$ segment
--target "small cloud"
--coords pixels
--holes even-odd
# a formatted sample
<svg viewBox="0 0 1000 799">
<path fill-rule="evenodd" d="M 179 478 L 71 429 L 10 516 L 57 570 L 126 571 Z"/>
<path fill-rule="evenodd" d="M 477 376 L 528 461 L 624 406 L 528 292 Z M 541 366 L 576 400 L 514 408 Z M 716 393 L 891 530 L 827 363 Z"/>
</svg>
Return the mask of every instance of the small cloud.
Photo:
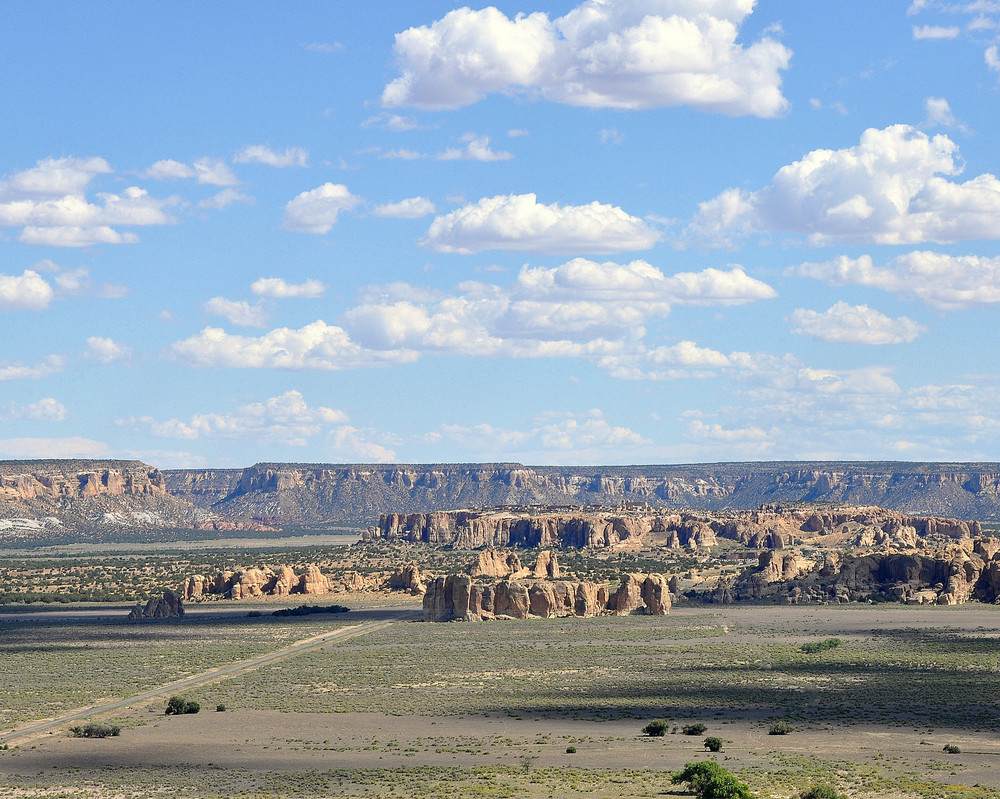
<svg viewBox="0 0 1000 799">
<path fill-rule="evenodd" d="M 198 159 L 192 166 L 171 159 L 167 159 L 156 162 L 143 173 L 145 177 L 162 180 L 167 179 L 195 179 L 198 184 L 222 186 L 231 186 L 238 185 L 239 181 L 227 165 L 222 160 L 207 158 Z"/>
<path fill-rule="evenodd" d="M 283 225 L 286 230 L 322 234 L 326 234 L 336 222 L 340 212 L 354 208 L 361 199 L 350 193 L 346 186 L 342 184 L 325 183 L 313 190 L 302 192 L 286 204 Z"/>
<path fill-rule="evenodd" d="M 839 301 L 825 312 L 821 313 L 805 309 L 796 309 L 789 318 L 793 333 L 828 343 L 875 345 L 909 343 L 927 329 L 908 317 L 891 318 L 865 305 L 853 306 Z"/>
<path fill-rule="evenodd" d="M 406 116 L 387 112 L 383 112 L 367 118 L 361 123 L 361 128 L 377 127 L 394 132 L 402 132 L 427 129 L 429 127 L 422 125 L 414 116 Z"/>
<path fill-rule="evenodd" d="M 373 215 L 380 217 L 414 219 L 435 213 L 436 209 L 435 204 L 429 199 L 420 196 L 405 199 L 395 203 L 389 203 L 376 206 L 372 211 Z"/>
<path fill-rule="evenodd" d="M 955 118 L 946 99 L 937 97 L 927 97 L 924 102 L 926 117 L 923 127 L 937 126 L 941 127 L 958 129 L 967 133 L 967 128 Z"/>
<path fill-rule="evenodd" d="M 241 326 L 254 327 L 264 327 L 268 321 L 269 315 L 266 309 L 259 303 L 252 305 L 245 301 L 233 301 L 220 296 L 211 299 L 203 304 L 203 310 L 208 314 L 225 318 L 233 324 Z"/>
<path fill-rule="evenodd" d="M 395 149 L 389 150 L 379 156 L 380 159 L 388 159 L 415 160 L 421 158 L 422 156 L 419 152 L 405 148 L 399 148 Z"/>
<path fill-rule="evenodd" d="M 463 136 L 460 141 L 467 143 L 465 149 L 450 148 L 434 157 L 438 160 L 470 160 L 488 162 L 510 160 L 514 155 L 506 151 L 493 151 L 490 147 L 490 136 L 479 136 L 470 133 Z"/>
<path fill-rule="evenodd" d="M 198 207 L 201 208 L 221 210 L 236 202 L 251 204 L 255 204 L 255 199 L 249 195 L 232 188 L 227 188 L 222 190 L 210 198 L 203 200 L 198 203 Z"/>
<path fill-rule="evenodd" d="M 601 129 L 599 133 L 599 139 L 601 144 L 608 144 L 615 146 L 622 144 L 624 140 L 624 135 L 616 129 Z"/>
<path fill-rule="evenodd" d="M 272 150 L 266 145 L 248 145 L 233 158 L 236 163 L 257 163 L 279 168 L 292 167 L 308 167 L 308 150 L 300 147 L 290 147 L 279 153 Z"/>
<path fill-rule="evenodd" d="M 318 280 L 310 279 L 298 284 L 290 284 L 280 278 L 260 278 L 252 283 L 250 289 L 255 295 L 277 299 L 294 298 L 314 298 L 322 296 L 325 291 L 325 285 Z"/>
<path fill-rule="evenodd" d="M 512 129 L 507 132 L 507 136 L 510 138 L 516 138 L 530 135 L 529 134 L 529 131 L 525 129 Z"/>
<path fill-rule="evenodd" d="M 90 358 L 106 365 L 119 361 L 128 359 L 132 354 L 132 349 L 109 338 L 93 336 L 86 339 L 87 348 L 86 357 Z"/>
<path fill-rule="evenodd" d="M 317 42 L 310 42 L 306 43 L 301 43 L 300 47 L 310 52 L 327 53 L 333 53 L 345 51 L 345 46 L 340 42 L 327 43 Z"/>
<path fill-rule="evenodd" d="M 13 310 L 41 310 L 47 308 L 56 295 L 50 284 L 35 271 L 31 270 L 25 270 L 21 275 L 6 275 L 0 274 L 0 310 L 8 311 Z"/>
<path fill-rule="evenodd" d="M 938 40 L 942 39 L 947 40 L 953 39 L 959 36 L 961 32 L 960 27 L 949 27 L 930 25 L 912 26 L 914 40 L 923 40 L 927 39 Z"/>
<path fill-rule="evenodd" d="M 68 416 L 66 407 L 53 398 L 49 397 L 25 406 L 19 406 L 12 402 L 5 408 L 0 407 L 0 420 L 21 420 L 55 422 L 64 421 Z"/>
</svg>

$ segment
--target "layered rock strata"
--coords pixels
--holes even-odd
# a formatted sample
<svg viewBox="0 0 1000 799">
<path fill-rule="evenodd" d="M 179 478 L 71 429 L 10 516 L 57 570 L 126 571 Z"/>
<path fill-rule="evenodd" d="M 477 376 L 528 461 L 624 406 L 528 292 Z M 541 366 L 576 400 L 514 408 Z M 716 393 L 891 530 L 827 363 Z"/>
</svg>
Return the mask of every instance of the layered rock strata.
<svg viewBox="0 0 1000 799">
<path fill-rule="evenodd" d="M 659 466 L 531 467 L 513 463 L 455 464 L 299 464 L 263 463 L 240 470 L 172 470 L 163 472 L 170 490 L 176 496 L 234 519 L 284 524 L 374 524 L 381 514 L 512 505 L 573 506 L 647 504 L 654 508 L 749 509 L 768 503 L 820 502 L 887 507 L 910 514 L 938 513 L 963 518 L 1000 519 L 1000 463 L 816 462 L 765 462 Z"/>
</svg>

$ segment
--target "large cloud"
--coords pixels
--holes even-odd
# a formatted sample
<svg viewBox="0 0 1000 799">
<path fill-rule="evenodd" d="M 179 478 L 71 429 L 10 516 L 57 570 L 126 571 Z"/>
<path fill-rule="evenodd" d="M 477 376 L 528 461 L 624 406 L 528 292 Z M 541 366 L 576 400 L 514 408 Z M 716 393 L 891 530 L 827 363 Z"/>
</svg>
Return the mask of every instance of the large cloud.
<svg viewBox="0 0 1000 799">
<path fill-rule="evenodd" d="M 972 255 L 956 256 L 928 251 L 915 251 L 895 257 L 887 267 L 875 267 L 871 256 L 863 255 L 855 259 L 844 256 L 822 263 L 805 263 L 791 271 L 796 274 L 821 280 L 832 285 L 860 285 L 874 287 L 903 296 L 916 296 L 933 306 L 945 310 L 953 310 L 1000 302 L 1000 259 Z"/>
<path fill-rule="evenodd" d="M 891 318 L 865 305 L 853 306 L 843 302 L 838 302 L 822 313 L 806 309 L 796 309 L 789 318 L 794 333 L 825 342 L 832 343 L 878 345 L 910 342 L 927 329 L 908 317 Z"/>
<path fill-rule="evenodd" d="M 610 253 L 650 249 L 660 238 L 660 233 L 650 228 L 641 220 L 626 213 L 621 208 L 596 202 L 581 206 L 563 206 L 556 203 L 548 205 L 538 203 L 536 195 L 531 193 L 522 195 L 502 195 L 482 199 L 448 214 L 436 217 L 420 244 L 436 251 L 468 254 L 490 249 L 529 251 L 558 254 L 587 253 Z"/>
<path fill-rule="evenodd" d="M 255 338 L 231 335 L 218 328 L 207 328 L 197 335 L 172 345 L 171 356 L 191 365 L 299 369 L 342 369 L 416 360 L 423 352 L 486 357 L 576 357 L 597 360 L 638 348 L 650 318 L 667 315 L 674 304 L 728 306 L 775 297 L 774 289 L 736 267 L 670 275 L 641 260 L 626 264 L 600 263 L 578 258 L 554 268 L 525 267 L 508 287 L 469 280 L 450 293 L 400 283 L 366 289 L 355 306 L 343 315 L 343 328 L 318 321 L 298 330 L 280 328 Z M 676 354 L 680 367 L 718 365 L 724 356 L 681 343 Z M 668 357 L 662 347 L 656 356 L 661 363 Z"/>
<path fill-rule="evenodd" d="M 737 42 L 740 26 L 753 9 L 756 0 L 588 0 L 556 20 L 541 12 L 509 18 L 492 6 L 478 11 L 460 7 L 428 26 L 414 27 L 396 35 L 395 49 L 402 75 L 386 86 L 381 99 L 387 107 L 408 104 L 425 108 L 453 108 L 476 102 L 491 93 L 522 94 L 578 106 L 632 109 L 685 105 L 712 112 L 769 117 L 782 113 L 789 105 L 781 93 L 781 71 L 787 68 L 791 52 L 777 41 L 766 37 L 747 47 Z"/>
<path fill-rule="evenodd" d="M 281 328 L 273 330 L 260 337 L 249 337 L 230 335 L 220 328 L 206 327 L 199 334 L 171 345 L 170 354 L 174 359 L 197 367 L 266 368 L 296 370 L 305 369 L 333 370 L 385 363 L 415 360 L 415 354 L 403 352 L 377 353 L 363 351 L 342 328 L 317 321 L 299 329 Z"/>
<path fill-rule="evenodd" d="M 310 408 L 299 391 L 290 390 L 281 395 L 262 402 L 252 403 L 226 413 L 198 413 L 187 420 L 171 419 L 160 421 L 147 417 L 119 420 L 120 425 L 147 429 L 155 436 L 188 440 L 205 439 L 245 439 L 269 443 L 278 443 L 294 446 L 305 446 L 310 438 L 314 437 L 330 426 L 346 421 L 347 417 L 342 411 L 321 406 Z"/>
<path fill-rule="evenodd" d="M 126 243 L 138 240 L 134 234 L 118 232 L 113 226 L 137 226 L 171 224 L 176 220 L 166 210 L 178 202 L 176 198 L 158 199 L 139 187 L 128 187 L 119 193 L 100 193 L 96 195 L 97 204 L 88 200 L 85 193 L 94 176 L 114 172 L 103 158 L 63 158 L 41 160 L 33 167 L 0 180 L 0 227 L 22 228 L 18 238 L 22 243 L 55 246 L 87 246 L 100 243 Z"/>
<path fill-rule="evenodd" d="M 857 146 L 839 150 L 813 150 L 802 159 L 780 169 L 769 186 L 752 193 L 731 189 L 700 205 L 700 211 L 685 232 L 684 240 L 712 245 L 731 245 L 735 239 L 755 231 L 784 231 L 807 236 L 812 244 L 826 244 L 836 241 L 890 245 L 1000 238 L 1000 180 L 988 172 L 961 183 L 945 179 L 962 171 L 954 142 L 943 134 L 932 137 L 908 125 L 894 125 L 881 130 L 866 129 Z"/>
</svg>

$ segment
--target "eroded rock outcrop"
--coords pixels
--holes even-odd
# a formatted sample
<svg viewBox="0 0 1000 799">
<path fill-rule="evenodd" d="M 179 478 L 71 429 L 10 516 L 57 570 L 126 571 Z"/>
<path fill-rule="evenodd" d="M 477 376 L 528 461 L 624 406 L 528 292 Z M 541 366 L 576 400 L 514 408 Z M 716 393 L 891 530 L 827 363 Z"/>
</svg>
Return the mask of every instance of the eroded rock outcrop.
<svg viewBox="0 0 1000 799">
<path fill-rule="evenodd" d="M 166 589 L 161 597 L 153 597 L 148 600 L 145 606 L 138 604 L 129 612 L 128 619 L 134 620 L 180 617 L 184 615 L 184 609 L 182 599 L 177 593 L 170 589 Z"/>
<path fill-rule="evenodd" d="M 499 618 L 526 619 L 530 617 L 547 618 L 566 616 L 591 617 L 601 615 L 623 615 L 641 613 L 651 615 L 663 615 L 669 612 L 671 604 L 668 580 L 662 575 L 624 574 L 617 589 L 611 593 L 607 586 L 585 581 L 537 580 L 527 583 L 506 579 L 489 584 L 473 580 L 469 574 L 453 574 L 438 577 L 428 582 L 423 601 L 424 620 L 431 622 L 462 621 L 479 621 Z"/>
<path fill-rule="evenodd" d="M 1000 543 L 996 539 L 980 539 L 974 542 L 967 540 L 936 551 L 927 550 L 843 555 L 831 551 L 820 564 L 796 553 L 765 553 L 760 556 L 758 568 L 747 571 L 735 580 L 720 581 L 711 597 L 716 601 L 736 601 L 750 599 L 768 599 L 793 603 L 814 601 L 827 602 L 851 602 L 872 599 L 888 599 L 906 603 L 954 605 L 971 600 L 994 603 L 1000 599 Z"/>
</svg>

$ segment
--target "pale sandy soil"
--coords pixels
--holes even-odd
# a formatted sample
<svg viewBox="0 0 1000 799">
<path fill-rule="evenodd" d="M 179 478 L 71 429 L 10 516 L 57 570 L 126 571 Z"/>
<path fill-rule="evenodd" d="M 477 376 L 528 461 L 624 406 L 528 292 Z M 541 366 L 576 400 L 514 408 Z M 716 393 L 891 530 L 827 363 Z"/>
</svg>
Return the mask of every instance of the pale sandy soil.
<svg viewBox="0 0 1000 799">
<path fill-rule="evenodd" d="M 257 776 L 277 772 L 404 768 L 423 766 L 523 766 L 528 758 L 532 767 L 561 766 L 598 769 L 677 770 L 690 761 L 705 757 L 702 738 L 673 734 L 651 739 L 640 734 L 645 720 L 588 721 L 579 719 L 494 716 L 392 716 L 369 713 L 299 714 L 235 709 L 220 713 L 207 708 L 195 716 L 164 717 L 159 702 L 115 715 L 127 724 L 120 737 L 97 740 L 71 738 L 64 729 L 0 752 L 0 796 L 19 796 L 19 791 L 3 788 L 3 777 L 38 780 L 37 785 L 100 784 L 108 770 L 193 769 L 211 795 L 213 770 Z M 791 757 L 914 773 L 942 786 L 979 786 L 1000 789 L 1000 740 L 967 730 L 898 726 L 800 726 L 787 736 L 768 736 L 766 723 L 749 720 L 709 721 L 708 735 L 720 736 L 726 743 L 719 760 L 732 771 L 778 771 Z M 675 614 L 703 614 L 708 610 L 743 625 L 765 613 L 771 635 L 784 632 L 797 639 L 806 632 L 820 636 L 894 627 L 948 627 L 989 634 L 999 629 L 1000 609 L 981 606 L 959 608 L 845 607 L 750 607 L 704 608 L 676 608 Z M 947 755 L 941 750 L 946 743 L 961 747 L 961 756 Z M 975 790 L 960 795 L 975 798 Z"/>
</svg>

